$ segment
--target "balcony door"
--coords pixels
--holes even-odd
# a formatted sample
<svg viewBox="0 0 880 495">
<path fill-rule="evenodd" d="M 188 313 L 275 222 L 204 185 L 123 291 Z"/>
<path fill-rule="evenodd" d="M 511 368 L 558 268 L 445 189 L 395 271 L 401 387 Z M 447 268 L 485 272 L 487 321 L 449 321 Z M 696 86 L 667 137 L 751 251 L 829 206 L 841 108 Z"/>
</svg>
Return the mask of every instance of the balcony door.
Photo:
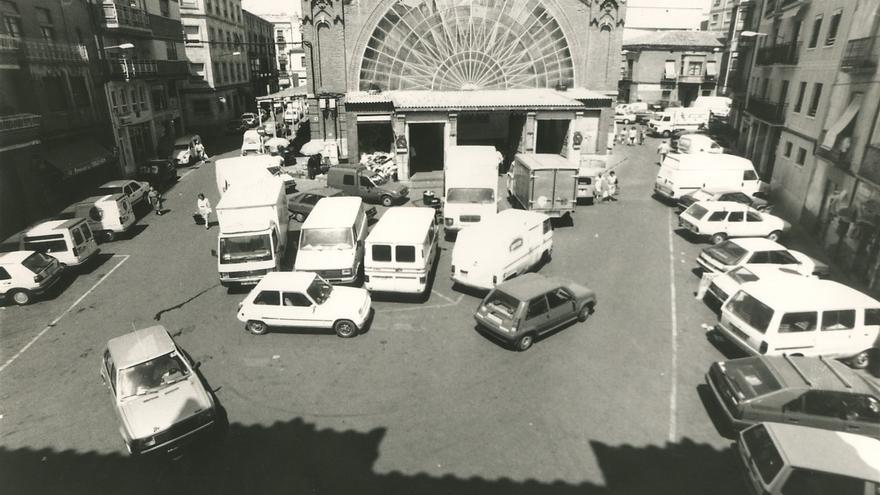
<svg viewBox="0 0 880 495">
<path fill-rule="evenodd" d="M 789 80 L 783 80 L 781 84 L 780 95 L 778 100 L 781 106 L 784 106 L 787 102 L 787 97 L 789 86 Z"/>
</svg>

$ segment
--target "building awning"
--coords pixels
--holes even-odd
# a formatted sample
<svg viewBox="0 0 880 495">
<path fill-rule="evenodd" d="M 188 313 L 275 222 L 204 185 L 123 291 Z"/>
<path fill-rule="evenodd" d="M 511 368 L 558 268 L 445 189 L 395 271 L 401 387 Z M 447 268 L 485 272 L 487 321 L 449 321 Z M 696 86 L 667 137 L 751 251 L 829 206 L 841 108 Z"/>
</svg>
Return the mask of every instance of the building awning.
<svg viewBox="0 0 880 495">
<path fill-rule="evenodd" d="M 862 94 L 855 94 L 849 104 L 844 111 L 831 127 L 829 127 L 821 144 L 821 148 L 833 149 L 838 136 L 850 123 L 855 117 L 859 110 L 862 98 Z"/>
<path fill-rule="evenodd" d="M 105 164 L 114 157 L 112 152 L 91 139 L 85 138 L 84 139 L 70 140 L 58 142 L 44 142 L 45 147 L 41 153 L 44 160 L 52 165 L 66 177 L 70 177 Z"/>
</svg>

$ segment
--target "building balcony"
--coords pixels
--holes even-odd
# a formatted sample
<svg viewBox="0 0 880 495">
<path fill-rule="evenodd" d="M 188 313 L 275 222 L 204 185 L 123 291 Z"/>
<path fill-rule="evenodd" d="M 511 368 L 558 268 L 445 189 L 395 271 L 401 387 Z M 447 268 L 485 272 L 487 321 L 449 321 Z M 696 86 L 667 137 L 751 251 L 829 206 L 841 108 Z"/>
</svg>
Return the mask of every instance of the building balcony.
<svg viewBox="0 0 880 495">
<path fill-rule="evenodd" d="M 175 40 L 180 40 L 184 38 L 183 29 L 180 20 L 170 19 L 162 16 L 150 14 L 149 17 L 149 24 L 151 31 L 153 37 L 157 38 Z"/>
<path fill-rule="evenodd" d="M 702 84 L 705 80 L 704 75 L 700 74 L 683 74 L 678 76 L 677 81 L 681 84 Z"/>
<path fill-rule="evenodd" d="M 101 27 L 108 29 L 123 29 L 150 32 L 150 20 L 146 11 L 120 3 L 110 2 L 106 2 L 97 6 L 101 16 Z"/>
<path fill-rule="evenodd" d="M 22 43 L 25 59 L 31 62 L 53 63 L 58 62 L 64 63 L 68 62 L 75 63 L 88 63 L 89 59 L 88 52 L 85 45 L 81 44 L 73 44 L 52 42 L 40 40 L 24 40 Z"/>
<path fill-rule="evenodd" d="M 762 48 L 758 50 L 755 63 L 757 65 L 772 65 L 776 64 L 789 65 L 794 65 L 798 63 L 801 42 L 790 42 L 788 43 L 782 43 Z"/>
<path fill-rule="evenodd" d="M 832 149 L 828 149 L 818 145 L 815 150 L 815 155 L 827 160 L 837 167 L 847 170 L 851 167 L 853 155 L 851 147 L 848 151 L 843 151 L 838 148 Z"/>
<path fill-rule="evenodd" d="M 672 76 L 668 75 L 664 72 L 660 77 L 660 81 L 661 87 L 674 87 L 677 80 L 676 76 Z"/>
<path fill-rule="evenodd" d="M 621 75 L 620 79 L 626 81 L 631 81 L 633 76 L 633 72 L 630 70 L 626 70 L 621 72 Z"/>
<path fill-rule="evenodd" d="M 186 79 L 190 77 L 189 65 L 188 61 L 161 60 L 136 60 L 121 59 L 117 60 L 107 60 L 107 77 L 112 80 L 120 80 L 143 79 L 163 78 Z"/>
<path fill-rule="evenodd" d="M 785 114 L 788 104 L 776 102 L 754 97 L 749 97 L 748 103 L 745 110 L 752 115 L 773 124 L 783 124 L 785 120 Z"/>
<path fill-rule="evenodd" d="M 877 36 L 869 37 L 855 39 L 848 41 L 841 63 L 841 70 L 848 72 L 875 71 L 877 67 L 880 56 L 880 44 Z"/>
<path fill-rule="evenodd" d="M 37 114 L 25 113 L 21 113 L 17 114 L 7 115 L 0 116 L 0 132 L 9 132 L 18 131 L 31 128 L 38 128 L 41 123 L 42 116 Z"/>
</svg>

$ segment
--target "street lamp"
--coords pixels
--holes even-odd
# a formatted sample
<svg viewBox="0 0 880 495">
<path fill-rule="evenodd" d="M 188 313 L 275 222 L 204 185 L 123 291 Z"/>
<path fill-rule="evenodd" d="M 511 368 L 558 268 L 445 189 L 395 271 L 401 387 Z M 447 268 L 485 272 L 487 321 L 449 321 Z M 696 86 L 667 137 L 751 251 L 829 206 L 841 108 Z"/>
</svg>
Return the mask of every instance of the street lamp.
<svg viewBox="0 0 880 495">
<path fill-rule="evenodd" d="M 769 34 L 759 32 L 751 31 L 745 30 L 747 31 L 740 31 L 739 36 L 748 38 L 749 37 L 753 37 L 766 36 Z"/>
<path fill-rule="evenodd" d="M 104 49 L 107 50 L 112 49 L 127 50 L 132 49 L 135 47 L 133 43 L 123 43 L 119 45 L 109 46 L 105 46 Z"/>
<path fill-rule="evenodd" d="M 122 44 L 110 46 L 105 46 L 103 51 L 110 50 L 121 50 L 121 57 L 123 72 L 124 79 L 127 83 L 130 79 L 129 70 L 127 60 L 125 56 L 125 50 L 130 50 L 135 48 L 135 45 L 132 43 L 122 43 Z"/>
</svg>

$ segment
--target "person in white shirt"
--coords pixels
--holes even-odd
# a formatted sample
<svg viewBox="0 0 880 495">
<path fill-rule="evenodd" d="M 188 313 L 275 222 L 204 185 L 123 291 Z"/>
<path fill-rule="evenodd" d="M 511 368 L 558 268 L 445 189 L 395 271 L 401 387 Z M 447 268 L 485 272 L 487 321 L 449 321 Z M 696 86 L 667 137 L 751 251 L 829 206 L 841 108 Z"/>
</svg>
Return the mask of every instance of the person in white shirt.
<svg viewBox="0 0 880 495">
<path fill-rule="evenodd" d="M 197 209 L 199 214 L 201 215 L 205 222 L 205 227 L 207 231 L 210 227 L 210 223 L 209 216 L 212 211 L 211 202 L 206 198 L 204 194 L 200 193 L 197 200 Z"/>
</svg>

